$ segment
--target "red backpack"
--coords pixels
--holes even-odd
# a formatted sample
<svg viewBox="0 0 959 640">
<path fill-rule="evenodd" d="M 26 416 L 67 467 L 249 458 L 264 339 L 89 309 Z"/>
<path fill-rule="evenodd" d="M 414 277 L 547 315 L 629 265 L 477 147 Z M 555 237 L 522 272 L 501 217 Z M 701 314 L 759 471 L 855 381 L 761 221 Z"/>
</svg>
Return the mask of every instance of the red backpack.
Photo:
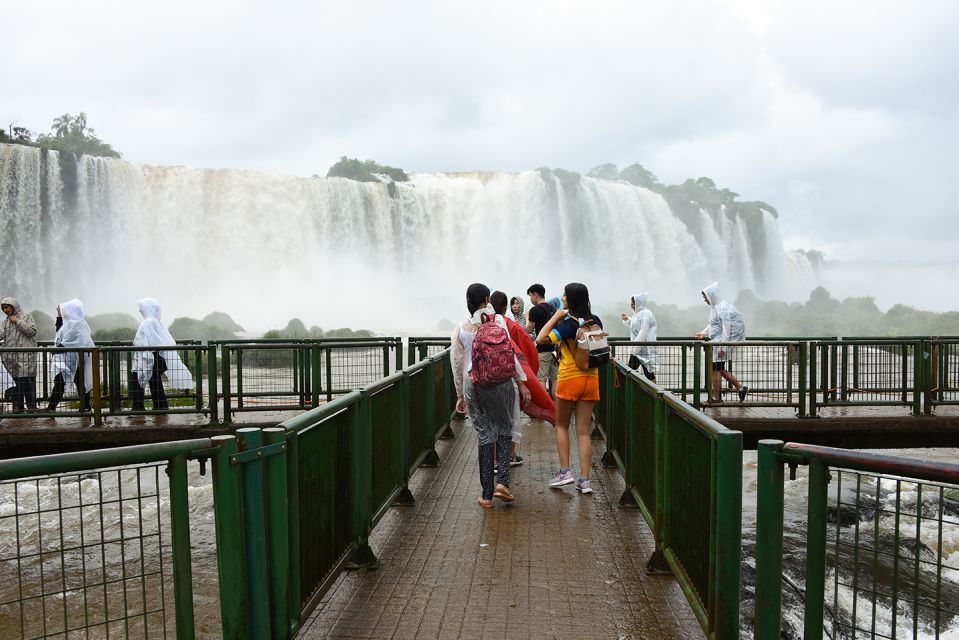
<svg viewBox="0 0 959 640">
<path fill-rule="evenodd" d="M 472 360 L 472 367 L 470 373 L 472 383 L 479 386 L 494 386 L 507 381 L 514 377 L 516 371 L 512 344 L 507 331 L 494 322 L 494 317 L 487 314 L 481 314 L 481 323 L 473 339 L 471 352 Z"/>
</svg>

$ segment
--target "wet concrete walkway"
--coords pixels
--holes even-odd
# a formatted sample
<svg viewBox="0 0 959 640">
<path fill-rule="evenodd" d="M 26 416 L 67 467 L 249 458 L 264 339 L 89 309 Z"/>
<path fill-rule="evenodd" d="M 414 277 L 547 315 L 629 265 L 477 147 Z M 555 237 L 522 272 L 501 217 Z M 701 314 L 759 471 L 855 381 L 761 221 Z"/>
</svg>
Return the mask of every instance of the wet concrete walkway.
<svg viewBox="0 0 959 640">
<path fill-rule="evenodd" d="M 593 496 L 581 496 L 571 487 L 553 491 L 545 486 L 557 467 L 552 428 L 535 420 L 526 422 L 520 452 L 527 462 L 513 469 L 512 487 L 517 502 L 485 511 L 474 502 L 479 494 L 476 441 L 469 423 L 456 425 L 457 440 L 439 442 L 440 468 L 418 470 L 411 484 L 416 506 L 392 508 L 375 529 L 370 543 L 380 562 L 379 570 L 342 574 L 301 632 L 299 638 L 321 638 L 606 639 L 696 639 L 704 636 L 676 581 L 670 576 L 646 576 L 644 566 L 653 549 L 653 538 L 638 510 L 616 506 L 624 486 L 618 472 L 601 468 L 602 442 L 593 440 Z"/>
</svg>

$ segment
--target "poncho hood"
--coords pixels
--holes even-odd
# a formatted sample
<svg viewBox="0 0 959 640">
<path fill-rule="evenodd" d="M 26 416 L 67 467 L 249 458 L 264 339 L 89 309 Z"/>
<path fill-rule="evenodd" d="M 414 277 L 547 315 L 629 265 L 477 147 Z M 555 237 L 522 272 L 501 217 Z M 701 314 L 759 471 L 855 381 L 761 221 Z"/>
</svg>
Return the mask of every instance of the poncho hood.
<svg viewBox="0 0 959 640">
<path fill-rule="evenodd" d="M 701 292 L 705 295 L 711 306 L 716 306 L 721 300 L 719 293 L 719 282 L 717 281 L 704 288 Z"/>
<path fill-rule="evenodd" d="M 632 295 L 631 299 L 635 304 L 635 311 L 640 311 L 645 308 L 648 297 L 648 292 L 644 292 L 638 293 Z"/>
<path fill-rule="evenodd" d="M 9 296 L 4 298 L 0 301 L 0 305 L 8 305 L 12 306 L 14 310 L 12 315 L 18 316 L 22 315 L 22 309 L 20 303 L 15 297 Z"/>
</svg>

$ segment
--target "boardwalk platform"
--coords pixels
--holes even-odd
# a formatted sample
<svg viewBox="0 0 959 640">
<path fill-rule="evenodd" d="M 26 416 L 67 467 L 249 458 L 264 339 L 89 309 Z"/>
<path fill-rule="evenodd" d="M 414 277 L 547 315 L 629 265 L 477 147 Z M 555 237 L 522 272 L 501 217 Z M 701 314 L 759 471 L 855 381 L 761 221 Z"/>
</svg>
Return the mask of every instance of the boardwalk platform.
<svg viewBox="0 0 959 640">
<path fill-rule="evenodd" d="M 520 452 L 526 459 L 524 466 L 514 467 L 512 486 L 517 502 L 485 511 L 474 502 L 480 491 L 475 437 L 468 423 L 457 422 L 455 440 L 437 443 L 442 462 L 439 468 L 418 470 L 411 484 L 417 505 L 392 508 L 372 533 L 371 545 L 379 560 L 379 570 L 342 574 L 299 634 L 302 639 L 334 638 L 617 639 L 703 639 L 703 633 L 674 578 L 645 574 L 645 563 L 653 549 L 652 536 L 638 510 L 616 506 L 624 485 L 618 474 L 597 464 L 603 453 L 602 441 L 593 440 L 593 496 L 581 496 L 571 487 L 554 491 L 545 486 L 557 466 L 552 428 L 535 420 L 526 422 Z"/>
<path fill-rule="evenodd" d="M 735 403 L 728 406 L 706 408 L 705 413 L 728 428 L 743 432 L 743 446 L 754 450 L 759 439 L 769 438 L 787 441 L 856 449 L 930 447 L 959 447 L 959 406 L 938 406 L 933 415 L 911 415 L 907 407 L 880 406 L 876 407 L 850 406 L 820 408 L 818 418 L 797 418 L 793 408 L 769 407 L 739 407 Z"/>
</svg>

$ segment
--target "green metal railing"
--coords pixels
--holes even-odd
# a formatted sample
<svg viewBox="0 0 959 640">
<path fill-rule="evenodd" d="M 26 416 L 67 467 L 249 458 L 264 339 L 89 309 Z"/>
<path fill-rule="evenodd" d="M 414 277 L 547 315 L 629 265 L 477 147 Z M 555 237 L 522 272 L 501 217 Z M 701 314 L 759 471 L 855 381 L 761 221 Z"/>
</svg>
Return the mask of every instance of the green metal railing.
<svg viewBox="0 0 959 640">
<path fill-rule="evenodd" d="M 407 365 L 411 365 L 428 357 L 436 354 L 450 347 L 451 338 L 445 337 L 409 337 L 407 340 Z"/>
<path fill-rule="evenodd" d="M 620 363 L 600 370 L 601 400 L 596 404 L 597 424 L 608 446 L 603 464 L 619 468 L 627 485 L 620 504 L 637 504 L 655 536 L 656 550 L 647 565 L 651 572 L 672 571 L 708 637 L 719 640 L 739 638 L 739 575 L 741 535 L 742 433 L 729 430 Z"/>
<path fill-rule="evenodd" d="M 167 637 L 170 630 L 180 638 L 194 637 L 192 570 L 203 561 L 191 552 L 188 465 L 212 452 L 209 438 L 184 441 L 0 461 L 0 564 L 8 575 L 0 589 L 0 636 L 32 638 L 59 637 Z"/>
<path fill-rule="evenodd" d="M 872 338 L 852 340 L 819 341 L 810 343 L 808 368 L 811 393 L 810 415 L 815 416 L 822 407 L 833 406 L 904 406 L 910 408 L 915 416 L 923 412 L 922 396 L 926 392 L 922 340 Z"/>
<path fill-rule="evenodd" d="M 954 580 L 947 577 L 959 573 L 954 546 L 959 533 L 959 464 L 939 463 L 764 439 L 759 443 L 756 539 L 756 640 L 780 640 L 782 629 L 783 580 L 804 584 L 802 629 L 793 629 L 807 638 L 943 638 L 959 619 L 959 607 Z M 805 540 L 804 548 L 786 548 L 784 532 L 786 465 L 793 479 L 799 466 L 807 467 L 806 535 L 792 530 L 790 540 Z M 805 555 L 805 571 L 794 581 L 784 573 L 783 557 Z"/>
<path fill-rule="evenodd" d="M 447 427 L 453 392 L 448 352 L 443 352 L 358 390 L 349 393 L 271 429 L 239 429 L 236 436 L 219 437 L 238 469 L 214 468 L 215 499 L 224 509 L 217 512 L 217 532 L 232 533 L 231 523 L 239 512 L 249 518 L 241 540 L 218 540 L 219 547 L 233 549 L 221 562 L 221 581 L 237 583 L 245 573 L 246 590 L 220 595 L 224 637 L 291 637 L 312 612 L 341 571 L 349 565 L 374 567 L 377 561 L 367 541 L 374 526 L 392 504 L 413 504 L 408 480 L 418 467 L 438 464 L 434 443 L 438 433 Z M 248 515 L 250 501 L 262 511 Z M 228 482 L 219 481 L 222 474 L 233 478 Z"/>
</svg>

